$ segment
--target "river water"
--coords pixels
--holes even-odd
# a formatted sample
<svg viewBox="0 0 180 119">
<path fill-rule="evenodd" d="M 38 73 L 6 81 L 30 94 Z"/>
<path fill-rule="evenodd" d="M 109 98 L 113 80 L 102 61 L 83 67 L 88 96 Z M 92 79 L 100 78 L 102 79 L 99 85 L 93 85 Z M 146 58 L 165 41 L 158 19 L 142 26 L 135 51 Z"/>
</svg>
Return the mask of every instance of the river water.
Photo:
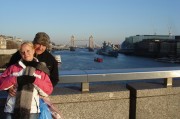
<svg viewBox="0 0 180 119">
<path fill-rule="evenodd" d="M 117 57 L 118 58 L 99 55 L 96 54 L 96 51 L 92 52 L 89 52 L 88 49 L 76 49 L 76 51 L 70 51 L 66 50 L 62 51 L 56 51 L 52 53 L 55 55 L 60 55 L 61 57 L 62 64 L 59 65 L 60 70 L 86 70 L 105 69 L 118 69 L 137 68 L 143 68 L 160 67 L 173 67 L 180 66 L 180 63 L 171 63 L 159 62 L 152 58 L 148 58 L 135 56 L 121 54 Z M 93 58 L 98 57 L 103 59 L 103 62 L 95 62 Z"/>
</svg>

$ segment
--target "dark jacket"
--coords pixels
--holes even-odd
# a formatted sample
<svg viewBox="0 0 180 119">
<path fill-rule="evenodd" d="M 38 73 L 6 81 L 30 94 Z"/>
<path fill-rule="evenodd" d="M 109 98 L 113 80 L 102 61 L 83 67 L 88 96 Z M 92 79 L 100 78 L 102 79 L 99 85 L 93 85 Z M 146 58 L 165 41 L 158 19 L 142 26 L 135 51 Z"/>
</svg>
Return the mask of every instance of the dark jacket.
<svg viewBox="0 0 180 119">
<path fill-rule="evenodd" d="M 41 54 L 36 56 L 35 56 L 39 61 L 40 62 L 45 62 L 47 66 L 50 71 L 50 79 L 53 85 L 53 87 L 58 83 L 59 79 L 58 68 L 58 64 L 53 55 L 51 54 L 46 50 L 44 50 L 46 51 Z M 7 66 L 8 67 L 16 63 L 21 59 L 21 56 L 18 50 L 17 52 L 13 54 Z"/>
</svg>

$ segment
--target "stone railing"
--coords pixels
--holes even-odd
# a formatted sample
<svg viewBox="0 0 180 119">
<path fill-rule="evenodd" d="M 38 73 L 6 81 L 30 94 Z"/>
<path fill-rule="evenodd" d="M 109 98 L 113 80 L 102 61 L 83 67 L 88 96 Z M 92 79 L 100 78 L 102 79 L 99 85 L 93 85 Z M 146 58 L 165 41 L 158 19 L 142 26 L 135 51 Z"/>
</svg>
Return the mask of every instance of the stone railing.
<svg viewBox="0 0 180 119">
<path fill-rule="evenodd" d="M 164 68 L 154 68 L 132 69 L 122 69 L 100 70 L 94 70 L 72 71 L 60 71 L 60 79 L 59 83 L 55 88 L 51 96 L 50 95 L 51 100 L 60 111 L 64 119 L 178 119 L 180 116 L 180 79 L 178 79 L 180 76 L 180 67 L 168 67 Z M 1 98 L 0 102 L 4 103 L 4 98 Z"/>
</svg>

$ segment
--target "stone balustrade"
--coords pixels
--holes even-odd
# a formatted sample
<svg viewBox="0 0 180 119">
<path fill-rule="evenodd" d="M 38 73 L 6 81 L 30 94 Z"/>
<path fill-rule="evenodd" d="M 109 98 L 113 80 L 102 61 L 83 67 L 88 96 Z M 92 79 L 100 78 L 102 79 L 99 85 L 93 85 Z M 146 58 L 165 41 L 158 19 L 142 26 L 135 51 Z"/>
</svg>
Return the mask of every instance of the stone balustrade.
<svg viewBox="0 0 180 119">
<path fill-rule="evenodd" d="M 50 98 L 54 104 L 60 111 L 64 119 L 179 119 L 180 115 L 180 76 L 180 72 L 179 67 L 170 67 L 168 68 L 145 68 L 141 69 L 107 70 L 99 70 L 99 73 L 97 70 L 85 71 L 61 71 L 59 84 L 55 87 L 53 92 Z M 0 119 L 2 115 L 3 106 L 5 102 L 5 98 L 7 93 L 5 92 L 4 97 L 1 91 L 1 96 L 0 101 L 1 109 Z M 85 86 L 85 90 L 83 89 Z"/>
</svg>

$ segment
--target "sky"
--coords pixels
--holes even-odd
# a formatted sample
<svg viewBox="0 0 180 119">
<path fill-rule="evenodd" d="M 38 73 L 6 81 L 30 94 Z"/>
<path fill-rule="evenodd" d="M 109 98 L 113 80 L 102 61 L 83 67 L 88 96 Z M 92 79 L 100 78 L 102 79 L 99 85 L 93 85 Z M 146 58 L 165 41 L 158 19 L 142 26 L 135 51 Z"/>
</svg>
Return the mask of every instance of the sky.
<svg viewBox="0 0 180 119">
<path fill-rule="evenodd" d="M 180 0 L 1 0 L 0 7 L 0 35 L 4 35 L 11 36 L 25 40 L 33 41 L 34 37 L 37 32 L 46 32 L 50 37 L 52 42 L 56 44 L 69 44 L 72 35 L 74 36 L 76 41 L 75 44 L 88 44 L 88 38 L 92 35 L 94 40 L 97 45 L 102 45 L 103 41 L 107 41 L 111 42 L 115 44 L 120 44 L 124 41 L 126 37 L 137 35 L 152 35 L 156 33 L 158 35 L 166 35 L 170 32 L 174 35 L 180 35 Z M 84 41 L 77 41 L 82 40 Z"/>
</svg>

